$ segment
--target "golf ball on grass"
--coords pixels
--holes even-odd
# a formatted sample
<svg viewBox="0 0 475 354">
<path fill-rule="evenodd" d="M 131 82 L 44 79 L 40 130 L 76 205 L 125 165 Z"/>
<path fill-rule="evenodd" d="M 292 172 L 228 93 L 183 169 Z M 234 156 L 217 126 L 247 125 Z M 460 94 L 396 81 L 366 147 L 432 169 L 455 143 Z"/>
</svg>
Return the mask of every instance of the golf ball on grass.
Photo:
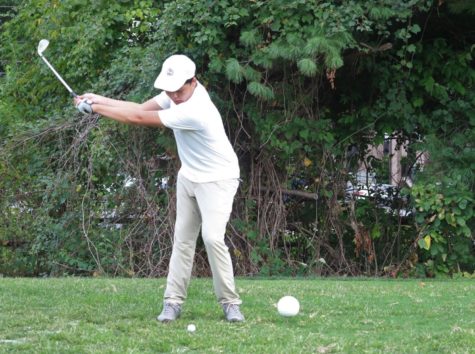
<svg viewBox="0 0 475 354">
<path fill-rule="evenodd" d="M 278 301 L 277 305 L 278 313 L 283 316 L 286 317 L 291 317 L 296 316 L 299 312 L 300 306 L 299 302 L 295 297 L 291 296 L 284 296 Z"/>
<path fill-rule="evenodd" d="M 187 331 L 191 333 L 196 331 L 196 326 L 193 324 L 189 324 L 187 327 Z"/>
</svg>

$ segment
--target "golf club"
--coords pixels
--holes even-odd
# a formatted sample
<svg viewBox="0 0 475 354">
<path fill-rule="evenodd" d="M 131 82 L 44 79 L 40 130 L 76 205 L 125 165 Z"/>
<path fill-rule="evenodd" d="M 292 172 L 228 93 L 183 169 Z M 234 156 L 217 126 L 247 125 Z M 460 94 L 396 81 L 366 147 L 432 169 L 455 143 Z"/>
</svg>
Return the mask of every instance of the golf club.
<svg viewBox="0 0 475 354">
<path fill-rule="evenodd" d="M 38 48 L 37 50 L 39 55 L 48 66 L 53 72 L 60 81 L 63 84 L 73 97 L 77 97 L 77 95 L 69 86 L 58 73 L 54 68 L 43 55 L 43 53 L 49 45 L 49 41 L 47 39 L 43 39 L 39 41 Z"/>
</svg>

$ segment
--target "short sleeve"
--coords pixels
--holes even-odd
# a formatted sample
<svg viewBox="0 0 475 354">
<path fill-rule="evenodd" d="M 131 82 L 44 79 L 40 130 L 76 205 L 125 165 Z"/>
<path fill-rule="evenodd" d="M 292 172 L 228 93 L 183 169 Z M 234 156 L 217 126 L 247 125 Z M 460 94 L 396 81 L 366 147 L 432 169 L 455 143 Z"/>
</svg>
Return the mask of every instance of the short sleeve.
<svg viewBox="0 0 475 354">
<path fill-rule="evenodd" d="M 161 122 L 167 127 L 172 129 L 187 130 L 199 130 L 203 128 L 203 121 L 199 118 L 200 114 L 195 110 L 189 109 L 188 104 L 184 103 L 179 105 L 174 105 L 170 108 L 161 110 L 158 112 Z"/>
<path fill-rule="evenodd" d="M 163 91 L 158 95 L 154 97 L 154 99 L 161 108 L 165 109 L 170 108 L 171 104 L 171 99 L 167 96 L 165 92 Z"/>
</svg>

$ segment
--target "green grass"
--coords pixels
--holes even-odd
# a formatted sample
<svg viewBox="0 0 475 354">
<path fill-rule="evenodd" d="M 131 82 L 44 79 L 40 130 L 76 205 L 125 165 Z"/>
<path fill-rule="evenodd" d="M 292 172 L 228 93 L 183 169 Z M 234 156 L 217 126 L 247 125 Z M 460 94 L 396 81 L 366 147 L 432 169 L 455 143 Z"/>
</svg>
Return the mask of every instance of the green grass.
<svg viewBox="0 0 475 354">
<path fill-rule="evenodd" d="M 49 353 L 300 353 L 475 353 L 475 280 L 442 281 L 349 279 L 281 279 L 237 278 L 237 284 L 244 303 L 242 309 L 247 318 L 245 323 L 227 323 L 215 299 L 211 279 L 193 279 L 181 319 L 165 326 L 154 319 L 160 311 L 165 279 L 119 279 L 85 278 L 29 279 L 0 278 L 0 352 Z M 295 318 L 285 318 L 278 315 L 275 305 L 280 297 L 289 293 L 299 299 L 302 311 Z M 187 333 L 186 326 L 193 322 L 198 329 L 193 333 Z"/>
</svg>

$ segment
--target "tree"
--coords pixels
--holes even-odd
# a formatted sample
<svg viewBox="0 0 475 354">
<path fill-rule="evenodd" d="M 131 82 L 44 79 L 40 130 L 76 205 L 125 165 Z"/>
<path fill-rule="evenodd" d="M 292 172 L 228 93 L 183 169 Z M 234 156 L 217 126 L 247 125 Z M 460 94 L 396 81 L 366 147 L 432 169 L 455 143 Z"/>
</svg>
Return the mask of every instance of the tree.
<svg viewBox="0 0 475 354">
<path fill-rule="evenodd" d="M 1 56 L 6 61 L 6 76 L 0 80 L 0 134 L 4 142 L 0 155 L 0 190 L 2 209 L 0 221 L 3 273 L 49 274 L 106 272 L 110 274 L 165 275 L 173 226 L 173 178 L 178 167 L 173 139 L 168 133 L 124 127 L 92 117 L 79 116 L 71 106 L 67 93 L 34 54 L 39 38 L 51 39 L 48 57 L 76 91 L 88 90 L 139 101 L 154 95 L 152 84 L 163 59 L 175 52 L 189 54 L 197 63 L 199 80 L 209 87 L 223 115 L 228 133 L 240 157 L 243 181 L 229 232 L 237 273 L 340 274 L 431 274 L 473 270 L 473 215 L 473 107 L 473 15 L 471 2 L 455 1 L 292 1 L 165 1 L 157 5 L 151 1 L 94 2 L 85 0 L 52 1 L 23 1 L 16 16 L 2 27 Z M 431 164 L 416 176 L 416 185 L 406 196 L 420 212 L 409 219 L 377 207 L 381 200 L 350 200 L 345 195 L 345 187 L 371 143 L 382 142 L 386 134 L 394 134 L 413 151 L 430 150 Z M 198 251 L 196 272 L 209 273 L 203 251 Z M 432 218 L 443 211 L 449 216 L 436 225 Z M 413 153 L 406 161 L 408 167 L 417 162 Z"/>
</svg>

